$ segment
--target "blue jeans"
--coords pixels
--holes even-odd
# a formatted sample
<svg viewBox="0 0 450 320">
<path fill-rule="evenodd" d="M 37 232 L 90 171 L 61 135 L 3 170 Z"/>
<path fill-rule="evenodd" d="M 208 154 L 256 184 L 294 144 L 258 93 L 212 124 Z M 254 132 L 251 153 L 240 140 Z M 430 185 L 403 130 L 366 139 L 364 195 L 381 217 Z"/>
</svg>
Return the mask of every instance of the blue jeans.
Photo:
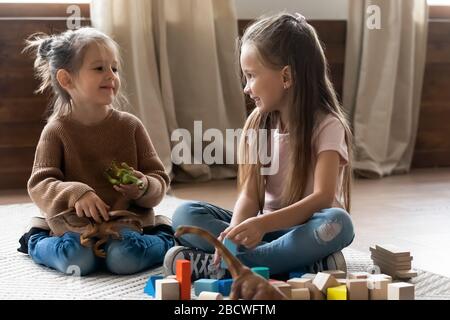
<svg viewBox="0 0 450 320">
<path fill-rule="evenodd" d="M 67 232 L 60 237 L 50 236 L 45 231 L 31 236 L 28 245 L 29 254 L 33 260 L 35 262 L 57 270 L 64 273 L 71 274 L 78 271 L 77 275 L 86 275 L 97 270 L 104 264 L 108 270 L 116 274 L 133 274 L 144 270 L 156 265 L 162 264 L 165 254 L 175 243 L 173 235 L 158 229 L 153 235 L 141 234 L 135 231 L 125 228 L 120 231 L 122 238 L 121 240 L 109 240 L 105 245 L 106 258 L 104 259 L 95 256 L 91 247 L 85 247 L 80 244 L 80 234 L 72 232 Z"/>
<path fill-rule="evenodd" d="M 350 245 L 354 238 L 353 225 L 350 216 L 345 210 L 338 208 L 328 208 L 315 213 L 306 223 L 283 230 L 276 231 L 265 234 L 260 244 L 252 250 L 240 245 L 236 257 L 248 267 L 268 266 L 272 274 L 279 274 L 297 271 L 307 271 L 310 266 L 321 259 Z M 174 213 L 172 226 L 174 230 L 180 225 L 190 225 L 200 227 L 210 232 L 217 237 L 231 222 L 232 212 L 204 202 L 189 202 L 178 207 Z M 185 246 L 198 248 L 210 253 L 214 253 L 214 247 L 202 238 L 196 235 L 189 235 L 181 236 L 180 241 Z"/>
</svg>

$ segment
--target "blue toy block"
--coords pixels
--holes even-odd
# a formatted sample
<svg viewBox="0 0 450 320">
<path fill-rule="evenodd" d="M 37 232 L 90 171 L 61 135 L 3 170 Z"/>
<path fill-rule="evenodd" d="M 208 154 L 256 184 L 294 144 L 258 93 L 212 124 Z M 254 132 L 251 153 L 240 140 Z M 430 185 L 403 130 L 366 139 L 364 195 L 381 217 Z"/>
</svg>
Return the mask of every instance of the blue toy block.
<svg viewBox="0 0 450 320">
<path fill-rule="evenodd" d="M 160 279 L 164 279 L 165 278 L 161 275 L 152 275 L 154 276 L 150 276 L 149 280 L 148 280 L 144 289 L 144 293 L 145 293 L 153 297 L 155 297 L 155 281 Z"/>
<path fill-rule="evenodd" d="M 254 267 L 250 270 L 257 274 L 262 276 L 264 278 L 268 280 L 270 276 L 270 271 L 268 267 Z"/>
<path fill-rule="evenodd" d="M 223 296 L 229 296 L 231 291 L 231 287 L 233 282 L 233 279 L 223 279 L 218 281 L 219 291 Z"/>
<path fill-rule="evenodd" d="M 194 291 L 196 296 L 199 296 L 201 292 L 205 291 L 212 292 L 219 292 L 219 281 L 216 279 L 200 279 L 194 282 Z"/>
<path fill-rule="evenodd" d="M 290 273 L 289 274 L 289 279 L 296 278 L 300 278 L 306 273 L 304 272 L 292 272 Z"/>
<path fill-rule="evenodd" d="M 226 237 L 223 241 L 224 246 L 225 246 L 235 257 L 238 251 L 237 248 L 238 246 L 229 239 L 227 238 Z M 227 269 L 227 265 L 224 259 L 222 258 L 220 267 L 224 269 Z"/>
</svg>

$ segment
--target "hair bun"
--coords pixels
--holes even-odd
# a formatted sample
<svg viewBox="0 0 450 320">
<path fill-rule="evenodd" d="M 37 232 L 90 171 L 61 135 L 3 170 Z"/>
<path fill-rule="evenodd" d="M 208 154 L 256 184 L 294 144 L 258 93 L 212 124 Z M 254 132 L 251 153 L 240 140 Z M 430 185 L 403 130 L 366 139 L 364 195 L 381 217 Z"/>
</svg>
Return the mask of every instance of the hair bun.
<svg viewBox="0 0 450 320">
<path fill-rule="evenodd" d="M 305 16 L 304 16 L 301 14 L 297 12 L 295 14 L 296 21 L 297 20 L 301 23 L 306 22 L 306 20 Z"/>
<path fill-rule="evenodd" d="M 39 55 L 43 58 L 47 58 L 51 49 L 52 49 L 51 47 L 53 40 L 50 36 L 49 38 L 44 39 L 40 45 L 39 46 L 39 51 L 38 49 Z"/>
</svg>

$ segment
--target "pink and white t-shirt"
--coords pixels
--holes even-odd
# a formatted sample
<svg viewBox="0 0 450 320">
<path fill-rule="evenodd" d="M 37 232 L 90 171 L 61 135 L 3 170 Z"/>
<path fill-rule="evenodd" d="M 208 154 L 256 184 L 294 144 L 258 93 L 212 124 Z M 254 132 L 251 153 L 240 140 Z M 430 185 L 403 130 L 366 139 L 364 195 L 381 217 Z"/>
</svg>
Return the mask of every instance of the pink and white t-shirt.
<svg viewBox="0 0 450 320">
<path fill-rule="evenodd" d="M 345 139 L 345 131 L 343 126 L 339 119 L 332 115 L 326 115 L 315 128 L 312 138 L 312 160 L 309 167 L 308 177 L 304 197 L 313 193 L 314 174 L 314 170 L 319 153 L 323 151 L 332 150 L 337 151 L 340 156 L 339 172 L 335 196 L 335 200 L 333 206 L 343 207 L 342 194 L 341 188 L 343 176 L 343 168 L 348 164 L 348 151 Z M 287 180 L 294 177 L 286 177 L 287 173 L 287 164 L 289 160 L 289 134 L 281 134 L 278 129 L 273 131 L 274 146 L 278 146 L 278 148 L 273 148 L 272 155 L 272 161 L 279 161 L 278 165 L 279 169 L 277 173 L 273 175 L 267 175 L 265 194 L 264 212 L 271 212 L 281 208 L 281 194 Z M 271 163 L 272 166 L 277 164 Z"/>
</svg>

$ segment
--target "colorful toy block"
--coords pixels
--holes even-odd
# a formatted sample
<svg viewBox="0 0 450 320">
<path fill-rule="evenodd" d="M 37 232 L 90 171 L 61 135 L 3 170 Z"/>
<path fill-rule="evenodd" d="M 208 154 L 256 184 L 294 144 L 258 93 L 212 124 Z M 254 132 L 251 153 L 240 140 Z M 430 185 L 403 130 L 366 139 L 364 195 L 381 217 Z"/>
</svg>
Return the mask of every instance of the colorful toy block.
<svg viewBox="0 0 450 320">
<path fill-rule="evenodd" d="M 218 281 L 219 292 L 224 296 L 229 296 L 231 291 L 231 287 L 233 282 L 233 279 L 223 279 Z"/>
<path fill-rule="evenodd" d="M 238 250 L 238 246 L 229 239 L 227 238 L 226 237 L 223 241 L 223 245 L 235 256 L 237 254 Z M 221 262 L 220 267 L 224 269 L 227 269 L 227 265 L 224 259 L 222 258 Z"/>
<path fill-rule="evenodd" d="M 336 287 L 331 287 L 327 288 L 327 300 L 347 300 L 347 288 L 345 285 L 341 285 Z"/>
<path fill-rule="evenodd" d="M 213 292 L 219 292 L 219 281 L 215 279 L 200 279 L 194 282 L 194 292 L 197 297 L 200 293 L 204 291 Z"/>
<path fill-rule="evenodd" d="M 165 278 L 161 275 L 153 275 L 152 277 L 151 275 L 147 282 L 145 287 L 144 288 L 144 293 L 145 293 L 153 297 L 155 297 L 155 281 L 158 280 Z"/>
<path fill-rule="evenodd" d="M 270 276 L 270 271 L 268 267 L 254 267 L 250 269 L 255 273 L 262 276 L 264 278 L 268 280 Z"/>
<path fill-rule="evenodd" d="M 191 298 L 191 262 L 188 260 L 177 260 L 176 263 L 176 279 L 180 284 L 180 299 L 183 300 L 190 300 Z"/>
<path fill-rule="evenodd" d="M 180 288 L 179 283 L 177 280 L 173 279 L 159 279 L 155 281 L 155 288 L 156 294 L 155 298 L 159 300 L 179 300 L 180 294 Z"/>
</svg>

